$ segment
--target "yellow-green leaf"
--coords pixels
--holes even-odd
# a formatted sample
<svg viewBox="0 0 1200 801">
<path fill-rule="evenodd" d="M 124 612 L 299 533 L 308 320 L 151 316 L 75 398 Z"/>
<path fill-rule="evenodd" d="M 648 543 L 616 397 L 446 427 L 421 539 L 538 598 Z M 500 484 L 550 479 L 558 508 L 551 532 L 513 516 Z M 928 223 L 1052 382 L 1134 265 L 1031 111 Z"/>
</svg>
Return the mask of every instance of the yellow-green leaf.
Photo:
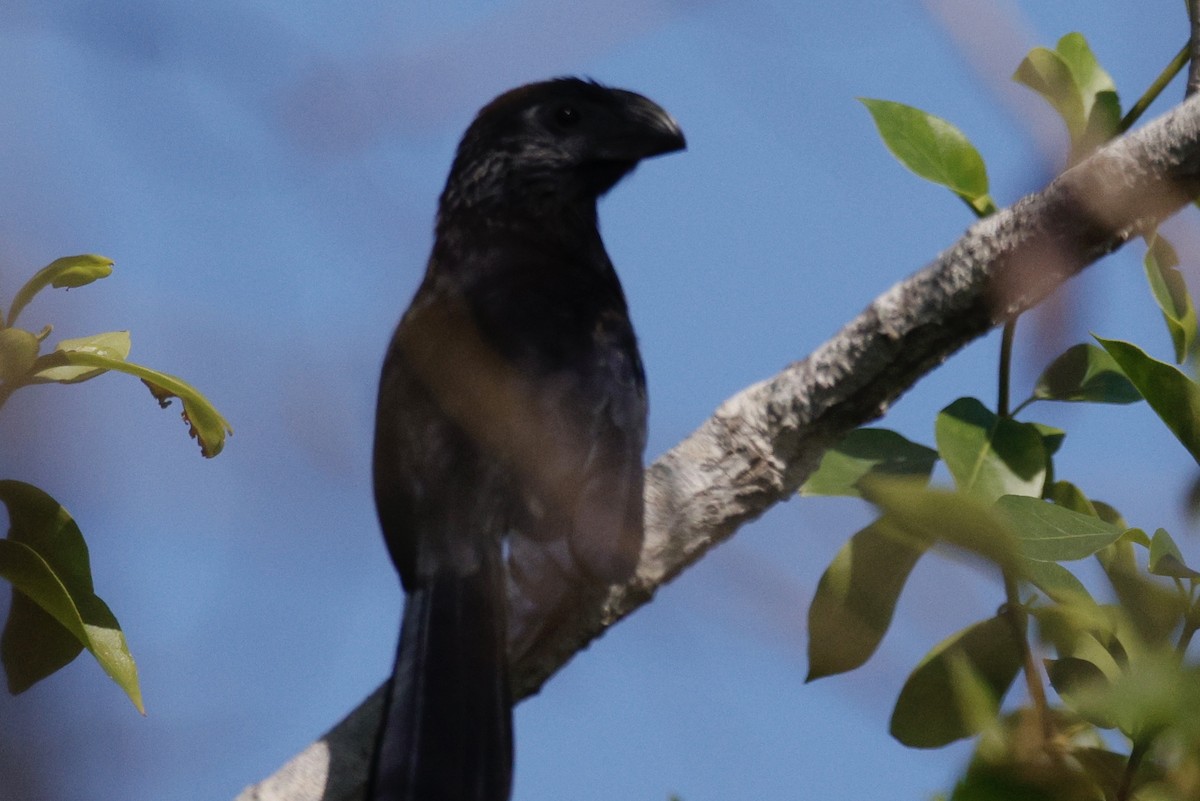
<svg viewBox="0 0 1200 801">
<path fill-rule="evenodd" d="M 1110 76 L 1099 64 L 1085 38 L 1080 33 L 1069 33 L 1060 39 L 1054 51 L 1039 47 L 1031 50 L 1012 78 L 1044 96 L 1059 113 L 1066 124 L 1071 142 L 1071 162 L 1075 163 L 1113 136 L 1118 131 L 1120 120 L 1120 105 L 1115 86 Z"/>
<path fill-rule="evenodd" d="M 71 352 L 93 353 L 112 359 L 123 361 L 128 357 L 131 347 L 131 339 L 128 331 L 115 331 L 80 338 L 64 339 L 57 344 L 55 352 L 44 357 L 32 377 L 37 382 L 79 383 L 106 372 L 105 368 L 100 368 L 69 364 L 64 357 L 54 355 Z"/>
<path fill-rule="evenodd" d="M 1090 114 L 1098 96 L 1102 94 L 1116 96 L 1116 87 L 1110 75 L 1100 65 L 1084 36 L 1076 31 L 1062 36 L 1056 45 L 1056 51 L 1067 65 L 1080 95 L 1085 114 Z"/>
<path fill-rule="evenodd" d="M 203 456 L 212 458 L 222 450 L 227 434 L 232 434 L 232 429 L 227 421 L 198 390 L 177 377 L 120 359 L 114 358 L 93 352 L 75 350 L 61 352 L 67 364 L 106 369 L 133 375 L 141 379 L 162 407 L 168 406 L 172 398 L 179 398 L 183 406 L 182 416 L 189 427 L 190 434 L 198 441 Z"/>
<path fill-rule="evenodd" d="M 57 288 L 73 288 L 83 286 L 111 274 L 113 261 L 105 257 L 93 254 L 85 254 L 60 258 L 40 270 L 19 290 L 14 299 L 8 315 L 7 325 L 12 326 L 20 313 L 33 297 L 46 286 Z"/>
<path fill-rule="evenodd" d="M 982 216 L 996 210 L 990 197 L 985 163 L 979 153 L 962 132 L 948 121 L 908 105 L 879 99 L 859 98 L 871 114 L 886 147 L 904 166 L 922 178 L 950 189 L 966 201 Z"/>
<path fill-rule="evenodd" d="M 1014 80 L 1029 87 L 1042 96 L 1055 108 L 1066 124 L 1072 142 L 1079 139 L 1086 127 L 1087 114 L 1081 94 L 1068 63 L 1058 52 L 1040 46 L 1031 50 L 1019 65 L 1013 76 Z"/>
</svg>

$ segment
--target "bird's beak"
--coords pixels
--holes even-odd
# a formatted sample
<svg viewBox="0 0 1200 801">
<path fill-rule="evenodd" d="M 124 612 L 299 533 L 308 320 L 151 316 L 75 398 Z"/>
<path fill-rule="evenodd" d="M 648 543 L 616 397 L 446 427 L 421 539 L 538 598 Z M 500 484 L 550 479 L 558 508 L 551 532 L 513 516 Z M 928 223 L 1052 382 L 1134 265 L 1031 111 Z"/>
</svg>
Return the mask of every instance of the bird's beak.
<svg viewBox="0 0 1200 801">
<path fill-rule="evenodd" d="M 604 156 L 612 159 L 635 162 L 647 158 L 685 149 L 686 141 L 683 132 L 672 116 L 661 107 L 642 95 L 616 89 L 621 96 L 623 104 L 623 125 L 606 143 Z"/>
</svg>

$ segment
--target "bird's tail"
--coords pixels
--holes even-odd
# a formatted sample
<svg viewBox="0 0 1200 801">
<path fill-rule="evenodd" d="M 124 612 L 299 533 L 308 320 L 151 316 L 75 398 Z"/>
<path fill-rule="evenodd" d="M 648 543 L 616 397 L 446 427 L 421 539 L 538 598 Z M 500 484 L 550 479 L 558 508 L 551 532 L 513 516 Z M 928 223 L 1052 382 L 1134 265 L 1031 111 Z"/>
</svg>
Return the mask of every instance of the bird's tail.
<svg viewBox="0 0 1200 801">
<path fill-rule="evenodd" d="M 512 770 L 511 702 L 506 655 L 503 568 L 498 559 L 486 559 L 478 572 L 466 576 L 446 575 L 429 579 L 407 597 L 396 663 L 387 696 L 367 793 L 367 801 L 507 801 L 510 797 Z"/>
</svg>

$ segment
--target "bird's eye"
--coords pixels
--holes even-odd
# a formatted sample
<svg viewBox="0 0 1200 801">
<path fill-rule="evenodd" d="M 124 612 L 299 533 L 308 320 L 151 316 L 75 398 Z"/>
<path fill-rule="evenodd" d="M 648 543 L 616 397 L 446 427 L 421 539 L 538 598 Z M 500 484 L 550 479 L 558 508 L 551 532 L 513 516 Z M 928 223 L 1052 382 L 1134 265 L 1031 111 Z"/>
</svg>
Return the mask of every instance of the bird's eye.
<svg viewBox="0 0 1200 801">
<path fill-rule="evenodd" d="M 573 127 L 579 123 L 581 116 L 578 110 L 573 105 L 561 105 L 555 109 L 554 117 L 556 122 L 563 127 Z"/>
</svg>

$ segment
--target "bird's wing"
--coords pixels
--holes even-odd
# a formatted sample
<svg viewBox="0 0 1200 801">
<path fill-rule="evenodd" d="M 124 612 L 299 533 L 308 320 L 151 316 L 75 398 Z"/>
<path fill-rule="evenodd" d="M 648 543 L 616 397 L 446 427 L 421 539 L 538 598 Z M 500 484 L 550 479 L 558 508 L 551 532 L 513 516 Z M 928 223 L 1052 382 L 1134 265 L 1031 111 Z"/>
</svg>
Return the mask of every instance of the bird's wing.
<svg viewBox="0 0 1200 801">
<path fill-rule="evenodd" d="M 636 565 L 641 548 L 643 529 L 643 472 L 642 455 L 645 448 L 647 404 L 643 369 L 625 316 L 612 315 L 612 319 L 602 319 L 595 335 L 598 356 L 587 393 L 588 425 L 588 449 L 569 533 L 572 554 L 588 574 L 606 583 L 615 583 L 628 578 Z"/>
</svg>

